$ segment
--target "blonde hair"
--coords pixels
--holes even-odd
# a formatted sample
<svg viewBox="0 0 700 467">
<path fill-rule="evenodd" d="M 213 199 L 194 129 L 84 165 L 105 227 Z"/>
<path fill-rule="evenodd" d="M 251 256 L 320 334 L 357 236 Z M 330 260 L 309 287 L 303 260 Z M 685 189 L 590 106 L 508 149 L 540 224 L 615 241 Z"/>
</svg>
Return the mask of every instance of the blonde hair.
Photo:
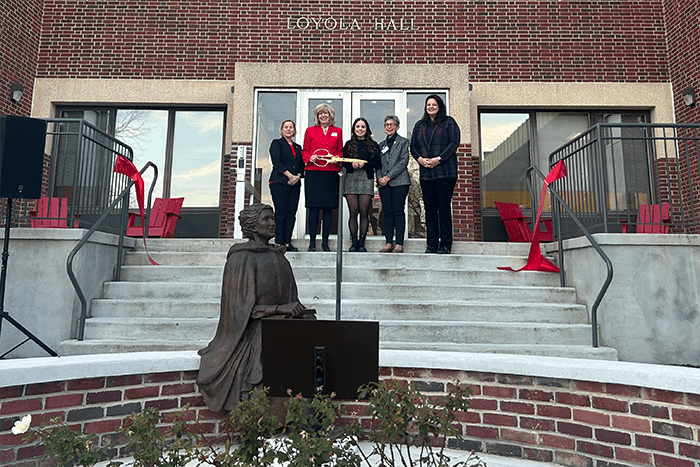
<svg viewBox="0 0 700 467">
<path fill-rule="evenodd" d="M 318 114 L 322 111 L 327 111 L 330 117 L 330 121 L 329 125 L 335 125 L 335 112 L 332 106 L 325 103 L 323 103 L 316 106 L 314 110 L 314 125 L 318 126 L 320 123 L 318 119 Z"/>
<path fill-rule="evenodd" d="M 296 134 L 296 126 L 294 121 L 290 119 L 287 119 L 282 122 L 279 128 L 279 132 L 281 136 L 282 135 L 282 131 L 285 123 L 290 122 L 291 122 L 294 128 L 294 134 L 291 136 L 295 136 Z"/>
</svg>

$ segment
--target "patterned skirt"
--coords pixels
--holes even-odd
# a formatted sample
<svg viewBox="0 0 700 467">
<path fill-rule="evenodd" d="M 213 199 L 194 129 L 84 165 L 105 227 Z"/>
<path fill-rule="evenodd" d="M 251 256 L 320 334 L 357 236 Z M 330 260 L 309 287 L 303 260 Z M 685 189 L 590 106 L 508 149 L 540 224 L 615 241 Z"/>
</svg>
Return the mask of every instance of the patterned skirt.
<svg viewBox="0 0 700 467">
<path fill-rule="evenodd" d="M 367 178 L 367 173 L 365 169 L 354 169 L 353 173 L 347 173 L 345 176 L 344 194 L 358 194 L 374 195 L 374 181 Z"/>
</svg>

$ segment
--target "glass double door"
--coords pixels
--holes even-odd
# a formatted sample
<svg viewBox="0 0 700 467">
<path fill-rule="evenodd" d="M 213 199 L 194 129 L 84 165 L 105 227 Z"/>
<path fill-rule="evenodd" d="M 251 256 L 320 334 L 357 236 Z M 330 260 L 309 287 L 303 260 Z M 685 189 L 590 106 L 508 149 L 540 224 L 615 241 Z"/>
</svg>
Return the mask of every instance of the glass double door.
<svg viewBox="0 0 700 467">
<path fill-rule="evenodd" d="M 359 117 L 363 117 L 368 121 L 372 137 L 377 143 L 385 139 L 384 126 L 384 118 L 389 115 L 401 115 L 406 113 L 405 96 L 404 92 L 358 92 L 346 91 L 332 92 L 310 91 L 299 91 L 299 115 L 296 141 L 303 146 L 304 133 L 308 127 L 313 126 L 314 111 L 315 107 L 321 104 L 327 104 L 333 107 L 335 114 L 335 125 L 342 129 L 344 143 L 350 139 L 352 132 L 352 122 Z M 370 213 L 370 228 L 369 235 L 383 235 L 383 220 L 381 212 L 381 204 L 376 194 Z M 304 208 L 304 194 L 302 190 L 294 238 L 303 238 L 307 233 L 306 211 Z M 344 237 L 349 238 L 347 206 L 343 205 L 343 220 L 339 223 L 344 230 Z M 334 222 L 333 234 L 337 233 L 338 218 Z M 406 136 L 405 130 L 402 126 L 398 131 L 402 136 Z"/>
</svg>

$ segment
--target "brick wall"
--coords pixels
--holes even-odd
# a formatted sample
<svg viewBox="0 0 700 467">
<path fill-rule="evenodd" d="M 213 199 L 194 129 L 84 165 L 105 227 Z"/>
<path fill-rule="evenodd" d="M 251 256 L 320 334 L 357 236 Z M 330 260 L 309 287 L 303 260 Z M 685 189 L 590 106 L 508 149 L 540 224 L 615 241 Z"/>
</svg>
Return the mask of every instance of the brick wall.
<svg viewBox="0 0 700 467">
<path fill-rule="evenodd" d="M 38 77 L 96 78 L 233 79 L 235 62 L 274 62 L 395 63 L 444 64 L 455 63 L 468 64 L 471 80 L 506 81 L 553 81 L 662 82 L 668 80 L 662 0 L 551 0 L 441 1 L 437 2 L 413 1 L 386 3 L 311 0 L 292 4 L 278 0 L 263 3 L 249 0 L 239 2 L 160 0 L 131 2 L 84 0 L 46 0 Z M 397 30 L 410 22 L 420 30 Z M 387 22 L 382 29 L 375 28 L 375 18 Z M 395 19 L 396 30 L 388 30 L 388 19 Z M 358 31 L 350 21 L 356 18 Z"/>
<path fill-rule="evenodd" d="M 3 0 L 0 4 L 0 28 L 2 35 L 0 42 L 0 115 L 13 115 L 30 116 L 33 88 L 37 64 L 43 6 L 44 0 Z M 19 103 L 10 102 L 11 83 L 21 83 L 24 88 L 24 95 Z"/>
<path fill-rule="evenodd" d="M 605 467 L 635 465 L 698 467 L 700 463 L 700 392 L 686 393 L 617 384 L 608 384 L 589 381 L 464 371 L 395 368 L 381 368 L 381 378 L 414 379 L 428 393 L 443 393 L 447 385 L 457 380 L 472 387 L 471 409 L 458 417 L 464 440 L 449 440 L 448 447 L 573 466 Z M 0 388 L 0 464 L 15 467 L 37 467 L 40 463 L 42 446 L 21 445 L 20 437 L 9 432 L 15 420 L 28 413 L 33 413 L 33 426 L 50 417 L 58 417 L 85 433 L 94 434 L 97 442 L 119 445 L 117 431 L 128 415 L 155 406 L 165 413 L 175 411 L 189 403 L 201 421 L 200 428 L 203 433 L 219 434 L 221 414 L 209 411 L 195 390 L 196 371 L 173 372 L 111 377 L 102 377 Z M 356 412 L 363 418 L 363 404 L 355 402 L 344 402 L 344 413 Z"/>
<path fill-rule="evenodd" d="M 696 97 L 700 102 L 700 25 L 697 20 L 700 15 L 700 3 L 696 0 L 664 0 L 664 13 L 667 31 L 669 72 L 674 92 L 674 103 L 677 123 L 700 123 L 700 104 L 690 107 L 685 106 L 682 99 L 682 90 L 691 87 L 695 89 Z"/>
</svg>

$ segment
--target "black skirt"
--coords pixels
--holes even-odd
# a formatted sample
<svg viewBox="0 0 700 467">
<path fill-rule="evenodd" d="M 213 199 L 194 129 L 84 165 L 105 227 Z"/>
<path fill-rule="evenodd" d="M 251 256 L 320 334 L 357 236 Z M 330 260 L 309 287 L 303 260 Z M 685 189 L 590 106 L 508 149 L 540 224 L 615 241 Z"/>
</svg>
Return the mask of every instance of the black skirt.
<svg viewBox="0 0 700 467">
<path fill-rule="evenodd" d="M 325 171 L 307 170 L 305 173 L 305 208 L 327 208 L 338 209 L 339 184 L 339 176 L 338 172 Z"/>
</svg>

